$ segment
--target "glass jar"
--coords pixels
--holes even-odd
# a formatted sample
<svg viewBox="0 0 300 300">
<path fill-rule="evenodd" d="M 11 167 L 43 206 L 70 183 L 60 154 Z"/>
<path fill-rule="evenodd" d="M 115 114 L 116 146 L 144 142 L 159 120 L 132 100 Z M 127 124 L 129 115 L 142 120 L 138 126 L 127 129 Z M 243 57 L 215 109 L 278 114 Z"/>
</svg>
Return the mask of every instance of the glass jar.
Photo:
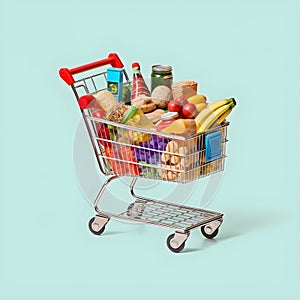
<svg viewBox="0 0 300 300">
<path fill-rule="evenodd" d="M 162 115 L 161 115 L 160 119 L 156 124 L 156 130 L 159 131 L 160 131 L 165 128 L 172 124 L 179 116 L 177 112 L 168 112 Z"/>
<path fill-rule="evenodd" d="M 163 65 L 154 65 L 153 67 L 152 65 L 151 82 L 151 92 L 152 92 L 154 88 L 160 85 L 164 85 L 172 89 L 173 77 L 172 71 L 172 67 L 171 66 Z"/>
</svg>

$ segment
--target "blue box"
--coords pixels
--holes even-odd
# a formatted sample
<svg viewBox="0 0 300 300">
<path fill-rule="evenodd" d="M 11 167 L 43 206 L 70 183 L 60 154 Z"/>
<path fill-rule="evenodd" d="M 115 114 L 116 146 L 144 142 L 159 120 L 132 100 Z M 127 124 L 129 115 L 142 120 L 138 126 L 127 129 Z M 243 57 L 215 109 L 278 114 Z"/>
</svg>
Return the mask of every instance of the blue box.
<svg viewBox="0 0 300 300">
<path fill-rule="evenodd" d="M 107 90 L 111 92 L 116 98 L 118 101 L 122 101 L 123 81 L 123 68 L 108 68 L 107 71 Z"/>
<path fill-rule="evenodd" d="M 207 134 L 205 138 L 206 152 L 206 162 L 209 162 L 216 159 L 220 158 L 222 155 L 222 149 L 221 145 L 222 139 L 222 134 L 220 131 L 209 134 Z"/>
</svg>

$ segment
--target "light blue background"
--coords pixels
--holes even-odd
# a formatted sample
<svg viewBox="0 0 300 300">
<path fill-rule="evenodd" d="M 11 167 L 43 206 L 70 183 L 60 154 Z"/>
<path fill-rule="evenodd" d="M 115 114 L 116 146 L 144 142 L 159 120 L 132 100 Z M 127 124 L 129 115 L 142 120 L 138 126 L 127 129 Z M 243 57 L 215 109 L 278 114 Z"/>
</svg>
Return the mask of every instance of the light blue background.
<svg viewBox="0 0 300 300">
<path fill-rule="evenodd" d="M 0 299 L 214 299 L 250 299 L 294 300 L 300 297 L 299 226 L 299 98 L 300 7 L 298 1 L 190 1 L 75 1 L 30 1 L 0 0 L 0 41 L 1 137 L 0 268 Z M 172 232 L 162 228 L 111 221 L 103 237 L 92 236 L 85 225 L 93 214 L 92 208 L 80 192 L 73 170 L 72 153 L 73 136 L 80 116 L 70 89 L 58 76 L 59 67 L 73 67 L 106 57 L 109 52 L 118 52 L 128 68 L 134 60 L 140 61 L 145 75 L 149 74 L 151 64 L 162 63 L 173 65 L 176 80 L 193 79 L 199 82 L 199 91 L 207 96 L 210 101 L 232 96 L 238 100 L 238 106 L 230 117 L 228 156 L 223 184 L 209 209 L 224 212 L 225 218 L 218 237 L 213 241 L 205 240 L 198 230 L 192 231 L 184 252 L 177 256 L 166 249 L 165 239 Z M 193 194 L 188 203 L 197 204 L 197 194 Z"/>
</svg>

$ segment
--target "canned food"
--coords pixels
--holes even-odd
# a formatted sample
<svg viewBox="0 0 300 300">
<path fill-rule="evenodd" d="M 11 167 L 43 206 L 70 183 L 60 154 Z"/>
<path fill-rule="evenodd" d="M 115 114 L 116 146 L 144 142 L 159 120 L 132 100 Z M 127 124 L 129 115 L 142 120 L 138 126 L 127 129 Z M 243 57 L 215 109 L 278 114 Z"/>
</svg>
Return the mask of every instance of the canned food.
<svg viewBox="0 0 300 300">
<path fill-rule="evenodd" d="M 163 65 L 154 65 L 153 67 L 152 65 L 151 82 L 151 92 L 152 92 L 154 88 L 160 85 L 164 85 L 170 88 L 171 90 L 173 81 L 172 67 L 171 66 Z"/>
</svg>

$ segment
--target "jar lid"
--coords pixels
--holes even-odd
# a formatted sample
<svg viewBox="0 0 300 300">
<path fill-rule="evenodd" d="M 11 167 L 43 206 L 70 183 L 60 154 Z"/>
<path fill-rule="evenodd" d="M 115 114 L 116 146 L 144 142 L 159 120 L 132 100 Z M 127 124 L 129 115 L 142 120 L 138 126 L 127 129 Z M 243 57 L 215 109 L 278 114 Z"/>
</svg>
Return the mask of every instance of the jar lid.
<svg viewBox="0 0 300 300">
<path fill-rule="evenodd" d="M 172 71 L 172 67 L 167 65 L 153 65 L 152 67 L 152 71 L 155 72 L 170 72 Z"/>
<path fill-rule="evenodd" d="M 178 117 L 178 112 L 168 112 L 163 114 L 162 114 L 160 118 L 162 119 L 160 120 L 170 120 L 175 118 Z"/>
</svg>

